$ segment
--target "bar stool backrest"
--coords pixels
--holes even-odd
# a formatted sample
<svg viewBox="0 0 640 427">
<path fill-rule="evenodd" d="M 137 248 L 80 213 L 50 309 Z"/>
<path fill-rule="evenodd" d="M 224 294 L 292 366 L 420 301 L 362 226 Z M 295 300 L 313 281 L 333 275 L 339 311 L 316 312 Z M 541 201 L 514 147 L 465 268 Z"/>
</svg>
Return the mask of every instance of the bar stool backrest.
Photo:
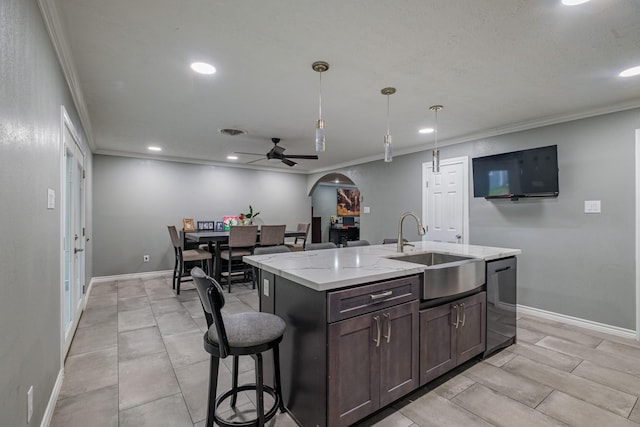
<svg viewBox="0 0 640 427">
<path fill-rule="evenodd" d="M 219 284 L 213 278 L 206 275 L 202 269 L 195 267 L 191 270 L 191 275 L 196 285 L 197 289 L 207 320 L 208 326 L 215 325 L 218 338 L 219 350 L 219 358 L 226 358 L 230 351 L 229 344 L 222 316 L 221 311 L 225 304 L 224 292 Z"/>
</svg>

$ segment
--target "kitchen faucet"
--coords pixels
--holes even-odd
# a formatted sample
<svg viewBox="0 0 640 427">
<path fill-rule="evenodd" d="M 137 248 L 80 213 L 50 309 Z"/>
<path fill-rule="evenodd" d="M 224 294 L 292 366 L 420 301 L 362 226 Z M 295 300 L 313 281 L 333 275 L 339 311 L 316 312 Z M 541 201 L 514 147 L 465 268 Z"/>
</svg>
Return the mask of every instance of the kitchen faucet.
<svg viewBox="0 0 640 427">
<path fill-rule="evenodd" d="M 405 245 L 410 246 L 415 246 L 411 244 L 404 242 L 402 228 L 404 219 L 408 216 L 414 217 L 417 222 L 419 236 L 423 236 L 425 233 L 425 229 L 422 225 L 420 220 L 416 214 L 412 212 L 406 212 L 401 215 L 399 222 L 398 229 L 397 253 L 403 253 Z"/>
</svg>

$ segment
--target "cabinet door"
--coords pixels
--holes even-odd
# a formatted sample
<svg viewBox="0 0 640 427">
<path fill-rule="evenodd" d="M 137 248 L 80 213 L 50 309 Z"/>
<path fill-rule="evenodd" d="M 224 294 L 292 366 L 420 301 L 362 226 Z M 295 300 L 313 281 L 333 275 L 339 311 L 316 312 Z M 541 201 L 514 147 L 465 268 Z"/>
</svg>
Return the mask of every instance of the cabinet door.
<svg viewBox="0 0 640 427">
<path fill-rule="evenodd" d="M 455 310 L 452 303 L 440 306 L 421 311 L 420 314 L 420 385 L 423 385 L 450 370 L 456 366 L 456 348 L 455 329 L 453 326 L 452 316 L 455 316 Z"/>
<path fill-rule="evenodd" d="M 419 327 L 418 314 L 418 301 L 409 302 L 382 311 L 382 342 L 380 346 L 380 405 L 385 406 L 417 388 L 419 383 L 418 354 Z"/>
<path fill-rule="evenodd" d="M 486 319 L 486 292 L 482 292 L 463 299 L 456 302 L 460 311 L 460 318 L 457 330 L 457 349 L 456 353 L 457 365 L 462 363 L 485 351 L 485 347 L 486 341 L 485 337 Z"/>
<path fill-rule="evenodd" d="M 329 325 L 329 336 L 328 359 L 329 367 L 328 412 L 329 426 L 345 426 L 350 425 L 378 409 L 380 405 L 379 398 L 379 346 L 383 343 L 382 332 L 382 315 L 379 311 L 371 314 L 363 315 Z M 315 369 L 312 365 L 307 369 Z"/>
</svg>

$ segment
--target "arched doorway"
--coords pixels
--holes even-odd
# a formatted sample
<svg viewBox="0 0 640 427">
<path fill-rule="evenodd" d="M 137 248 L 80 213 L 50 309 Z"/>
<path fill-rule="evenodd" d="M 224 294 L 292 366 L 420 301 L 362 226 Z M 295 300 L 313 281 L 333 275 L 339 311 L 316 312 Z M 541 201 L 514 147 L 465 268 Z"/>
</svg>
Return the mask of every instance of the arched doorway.
<svg viewBox="0 0 640 427">
<path fill-rule="evenodd" d="M 360 192 L 355 182 L 349 177 L 340 173 L 329 173 L 319 178 L 313 185 L 309 194 L 312 200 L 312 223 L 311 238 L 312 242 L 325 242 L 332 241 L 338 245 L 346 240 L 357 240 L 359 236 L 360 216 L 360 205 L 361 199 Z"/>
</svg>

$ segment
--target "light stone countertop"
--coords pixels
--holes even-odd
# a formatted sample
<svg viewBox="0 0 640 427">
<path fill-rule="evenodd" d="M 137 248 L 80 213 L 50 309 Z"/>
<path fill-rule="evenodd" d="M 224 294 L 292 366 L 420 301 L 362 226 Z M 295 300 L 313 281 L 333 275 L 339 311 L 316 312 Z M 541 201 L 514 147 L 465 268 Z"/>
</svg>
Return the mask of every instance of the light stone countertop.
<svg viewBox="0 0 640 427">
<path fill-rule="evenodd" d="M 321 250 L 247 256 L 243 258 L 246 263 L 315 290 L 320 291 L 334 290 L 345 287 L 421 273 L 426 269 L 424 265 L 395 260 L 387 257 L 398 256 L 396 244 L 388 244 Z M 488 261 L 518 255 L 522 251 L 518 249 L 503 248 L 461 244 L 426 241 L 422 242 L 412 242 L 416 247 L 405 246 L 405 254 L 434 251 L 455 255 L 474 257 Z"/>
</svg>

